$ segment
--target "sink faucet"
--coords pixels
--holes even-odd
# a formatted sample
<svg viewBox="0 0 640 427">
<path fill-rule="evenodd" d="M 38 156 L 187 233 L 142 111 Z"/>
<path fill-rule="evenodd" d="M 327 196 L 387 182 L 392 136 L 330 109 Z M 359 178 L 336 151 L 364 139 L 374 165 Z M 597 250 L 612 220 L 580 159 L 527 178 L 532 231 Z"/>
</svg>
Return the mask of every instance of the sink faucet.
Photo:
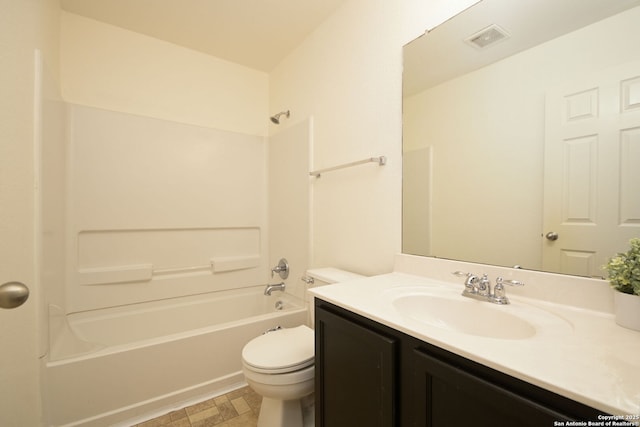
<svg viewBox="0 0 640 427">
<path fill-rule="evenodd" d="M 285 291 L 285 284 L 286 283 L 282 282 L 278 284 L 268 284 L 265 289 L 264 294 L 270 296 L 273 290 Z"/>
<path fill-rule="evenodd" d="M 467 273 L 466 275 L 466 279 L 464 283 L 465 287 L 465 291 L 469 292 L 470 293 L 475 293 L 476 291 L 476 286 L 479 281 L 479 278 L 475 275 L 471 273 Z M 465 275 L 465 273 L 459 271 L 452 273 L 452 274 L 460 276 L 461 275 Z"/>
<path fill-rule="evenodd" d="M 465 287 L 462 293 L 463 296 L 503 305 L 509 303 L 504 286 L 505 284 L 513 286 L 524 286 L 523 282 L 515 280 L 506 280 L 501 277 L 496 277 L 496 284 L 492 293 L 491 282 L 488 278 L 487 274 L 483 274 L 481 278 L 472 273 L 466 273 L 459 271 L 451 273 L 457 276 L 465 276 L 466 278 L 464 283 Z"/>
</svg>

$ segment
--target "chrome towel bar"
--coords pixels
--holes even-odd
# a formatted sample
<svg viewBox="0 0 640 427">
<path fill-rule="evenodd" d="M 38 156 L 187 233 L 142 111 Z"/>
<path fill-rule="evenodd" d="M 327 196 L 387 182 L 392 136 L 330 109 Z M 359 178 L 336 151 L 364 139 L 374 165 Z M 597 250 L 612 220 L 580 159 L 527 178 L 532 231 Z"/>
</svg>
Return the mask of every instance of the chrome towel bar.
<svg viewBox="0 0 640 427">
<path fill-rule="evenodd" d="M 377 157 L 372 157 L 358 161 L 353 162 L 340 165 L 332 167 L 309 172 L 309 175 L 318 178 L 320 177 L 322 173 L 328 172 L 336 170 L 350 167 L 367 163 L 373 163 L 371 162 L 377 163 L 381 166 L 385 165 L 387 160 L 385 156 L 381 156 Z"/>
</svg>

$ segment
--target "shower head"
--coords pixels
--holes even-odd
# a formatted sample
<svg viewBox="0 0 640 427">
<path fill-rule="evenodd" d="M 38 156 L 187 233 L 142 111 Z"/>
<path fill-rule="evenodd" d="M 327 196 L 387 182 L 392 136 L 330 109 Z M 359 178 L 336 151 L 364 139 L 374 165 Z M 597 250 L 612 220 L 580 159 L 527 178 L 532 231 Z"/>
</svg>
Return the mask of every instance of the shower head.
<svg viewBox="0 0 640 427">
<path fill-rule="evenodd" d="M 278 113 L 270 118 L 271 121 L 275 124 L 280 124 L 280 116 L 285 115 L 287 119 L 288 118 L 290 117 L 290 112 L 288 109 L 287 111 L 283 111 Z"/>
</svg>

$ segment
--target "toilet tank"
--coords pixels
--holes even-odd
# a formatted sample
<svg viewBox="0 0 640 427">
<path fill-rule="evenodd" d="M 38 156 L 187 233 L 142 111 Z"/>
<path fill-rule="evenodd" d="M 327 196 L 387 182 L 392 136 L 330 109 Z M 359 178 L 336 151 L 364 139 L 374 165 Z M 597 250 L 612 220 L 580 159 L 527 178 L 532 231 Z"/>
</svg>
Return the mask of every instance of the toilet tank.
<svg viewBox="0 0 640 427">
<path fill-rule="evenodd" d="M 305 302 L 307 306 L 309 315 L 308 324 L 314 329 L 314 297 L 308 293 L 308 289 L 315 287 L 331 284 L 341 283 L 346 281 L 365 277 L 365 276 L 355 273 L 331 267 L 324 267 L 326 268 L 308 269 L 302 279 L 306 284 L 307 288 L 305 290 Z"/>
<path fill-rule="evenodd" d="M 308 269 L 305 275 L 308 279 L 313 279 L 313 282 L 309 283 L 309 287 L 315 287 L 329 284 L 333 284 L 363 277 L 362 275 L 347 271 L 331 267 L 325 267 L 327 268 Z"/>
</svg>

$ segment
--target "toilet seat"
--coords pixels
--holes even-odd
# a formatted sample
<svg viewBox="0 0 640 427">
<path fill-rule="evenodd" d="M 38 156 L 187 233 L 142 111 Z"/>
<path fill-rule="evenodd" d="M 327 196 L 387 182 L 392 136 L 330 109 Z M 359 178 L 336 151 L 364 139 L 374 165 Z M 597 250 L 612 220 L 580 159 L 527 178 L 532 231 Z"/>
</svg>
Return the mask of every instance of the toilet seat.
<svg viewBox="0 0 640 427">
<path fill-rule="evenodd" d="M 286 328 L 267 333 L 253 339 L 243 348 L 242 355 L 243 362 L 246 368 L 255 372 L 271 374 L 279 374 L 297 371 L 312 365 L 314 361 L 314 331 L 307 326 L 303 325 L 293 328 Z"/>
</svg>

